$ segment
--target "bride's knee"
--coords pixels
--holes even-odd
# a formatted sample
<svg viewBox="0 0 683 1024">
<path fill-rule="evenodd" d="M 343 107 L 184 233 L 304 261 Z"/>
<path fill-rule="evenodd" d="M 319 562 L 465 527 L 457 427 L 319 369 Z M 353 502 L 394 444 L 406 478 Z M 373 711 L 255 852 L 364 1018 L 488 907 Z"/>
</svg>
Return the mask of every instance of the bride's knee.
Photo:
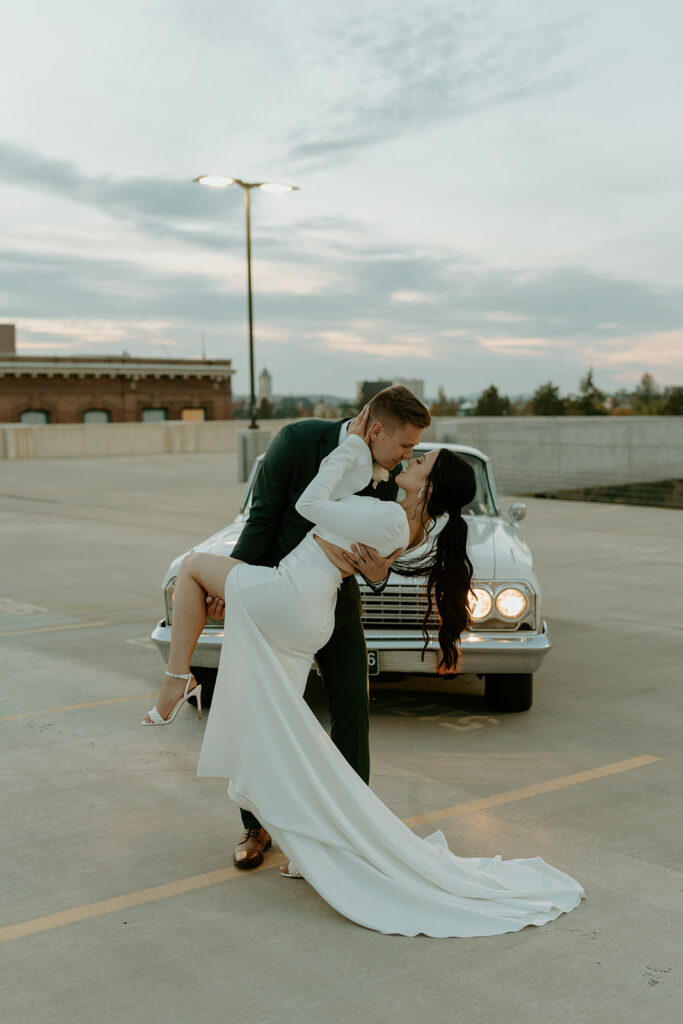
<svg viewBox="0 0 683 1024">
<path fill-rule="evenodd" d="M 196 570 L 198 566 L 199 554 L 198 552 L 192 552 L 184 557 L 181 561 L 178 572 L 191 576 L 196 579 Z"/>
<path fill-rule="evenodd" d="M 180 563 L 178 575 L 184 578 L 191 578 L 208 594 L 214 596 L 222 596 L 224 591 L 226 576 L 236 561 L 228 556 L 217 555 L 199 551 L 194 551 L 185 556 Z"/>
</svg>

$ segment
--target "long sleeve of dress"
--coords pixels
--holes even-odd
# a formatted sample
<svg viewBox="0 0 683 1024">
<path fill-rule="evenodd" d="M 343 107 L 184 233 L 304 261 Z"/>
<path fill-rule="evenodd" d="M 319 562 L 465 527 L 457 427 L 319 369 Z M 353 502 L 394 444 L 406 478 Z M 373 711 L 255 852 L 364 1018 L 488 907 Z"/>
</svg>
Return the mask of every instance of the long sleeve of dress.
<svg viewBox="0 0 683 1024">
<path fill-rule="evenodd" d="M 296 503 L 296 510 L 316 527 L 315 534 L 349 551 L 351 543 L 362 543 L 376 548 L 385 558 L 399 547 L 407 547 L 409 531 L 405 513 L 399 504 L 359 496 L 355 493 L 368 485 L 372 474 L 372 458 L 369 448 L 359 436 L 351 434 L 343 443 L 321 462 L 318 472 Z"/>
</svg>

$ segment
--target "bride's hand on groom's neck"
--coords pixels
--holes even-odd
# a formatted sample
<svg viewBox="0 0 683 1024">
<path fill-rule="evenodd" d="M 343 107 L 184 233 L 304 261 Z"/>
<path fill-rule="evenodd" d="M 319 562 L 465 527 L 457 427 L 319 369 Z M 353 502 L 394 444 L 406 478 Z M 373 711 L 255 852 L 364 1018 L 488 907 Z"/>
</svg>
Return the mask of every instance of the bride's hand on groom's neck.
<svg viewBox="0 0 683 1024">
<path fill-rule="evenodd" d="M 370 447 L 369 412 L 369 405 L 366 405 L 354 419 L 350 421 L 347 427 L 347 435 L 354 434 L 362 438 L 365 443 Z"/>
</svg>

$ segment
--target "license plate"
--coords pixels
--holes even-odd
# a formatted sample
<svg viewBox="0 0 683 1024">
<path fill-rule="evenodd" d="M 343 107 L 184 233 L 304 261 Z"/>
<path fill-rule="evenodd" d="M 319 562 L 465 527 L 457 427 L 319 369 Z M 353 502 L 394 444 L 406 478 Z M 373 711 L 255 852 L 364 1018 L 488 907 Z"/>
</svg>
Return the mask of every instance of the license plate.
<svg viewBox="0 0 683 1024">
<path fill-rule="evenodd" d="M 380 673 L 379 652 L 375 650 L 368 650 L 368 672 L 369 676 L 378 676 Z"/>
</svg>

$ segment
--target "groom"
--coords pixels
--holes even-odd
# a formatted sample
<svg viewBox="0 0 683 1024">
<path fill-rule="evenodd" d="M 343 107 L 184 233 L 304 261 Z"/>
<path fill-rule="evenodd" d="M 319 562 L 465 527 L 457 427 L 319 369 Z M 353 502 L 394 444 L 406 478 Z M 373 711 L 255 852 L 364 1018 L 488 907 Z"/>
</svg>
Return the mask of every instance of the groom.
<svg viewBox="0 0 683 1024">
<path fill-rule="evenodd" d="M 275 566 L 305 537 L 312 525 L 295 511 L 295 503 L 316 474 L 321 461 L 346 438 L 348 422 L 308 419 L 286 425 L 277 434 L 264 456 L 256 481 L 248 520 L 231 555 L 250 564 Z M 328 642 L 315 656 L 330 706 L 332 741 L 366 784 L 370 773 L 367 654 L 361 619 L 360 591 L 354 575 L 343 579 L 337 599 L 334 630 Z M 408 459 L 432 418 L 425 405 L 403 386 L 391 386 L 378 393 L 369 404 L 370 447 L 375 465 L 373 481 L 363 492 L 383 500 L 396 500 L 398 488 L 389 472 L 404 459 Z M 240 810 L 245 831 L 233 854 L 234 865 L 246 869 L 257 867 L 272 844 L 270 836 L 251 811 Z M 358 544 L 347 558 L 350 567 L 374 584 L 385 579 L 398 552 L 383 560 L 375 550 Z M 210 616 L 221 617 L 224 607 L 221 599 L 208 597 Z"/>
</svg>

